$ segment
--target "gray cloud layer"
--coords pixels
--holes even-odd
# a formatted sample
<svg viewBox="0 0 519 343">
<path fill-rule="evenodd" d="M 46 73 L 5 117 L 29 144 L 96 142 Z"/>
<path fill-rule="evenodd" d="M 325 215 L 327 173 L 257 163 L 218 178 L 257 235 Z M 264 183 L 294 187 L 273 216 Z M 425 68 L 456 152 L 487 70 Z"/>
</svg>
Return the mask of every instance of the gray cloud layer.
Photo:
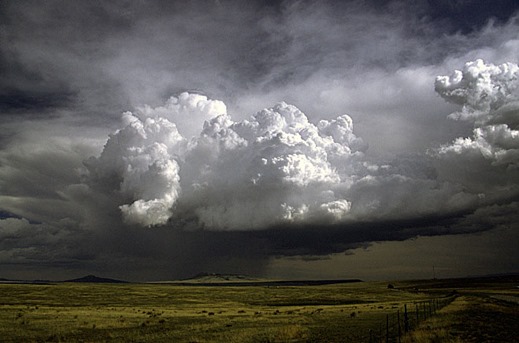
<svg viewBox="0 0 519 343">
<path fill-rule="evenodd" d="M 2 3 L 0 113 L 3 118 L 0 157 L 0 261 L 12 274 L 20 267 L 40 266 L 44 271 L 126 270 L 121 276 L 140 279 L 184 276 L 203 270 L 240 271 L 261 274 L 274 256 L 325 256 L 379 241 L 402 240 L 418 236 L 468 233 L 513 226 L 518 202 L 518 68 L 519 38 L 513 4 L 502 0 L 483 19 L 470 1 L 456 4 L 419 2 L 410 7 L 396 1 L 373 7 L 362 2 L 333 3 L 285 2 L 265 6 L 258 3 L 217 2 L 175 3 L 47 3 L 28 2 Z"/>
</svg>

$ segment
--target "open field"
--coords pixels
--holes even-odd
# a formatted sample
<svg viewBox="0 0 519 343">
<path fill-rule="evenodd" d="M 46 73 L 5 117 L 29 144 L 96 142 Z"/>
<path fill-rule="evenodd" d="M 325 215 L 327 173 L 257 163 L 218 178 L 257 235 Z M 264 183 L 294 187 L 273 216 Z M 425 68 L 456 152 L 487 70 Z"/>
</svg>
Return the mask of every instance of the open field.
<svg viewBox="0 0 519 343">
<path fill-rule="evenodd" d="M 404 305 L 444 296 L 453 290 L 447 287 L 434 288 L 434 284 L 410 282 L 394 283 L 395 289 L 388 289 L 387 283 L 377 282 L 311 286 L 186 286 L 162 284 L 82 284 L 64 283 L 40 285 L 34 284 L 0 284 L 0 338 L 7 342 L 104 342 L 318 342 L 369 342 L 369 329 L 380 330 L 388 314 L 394 315 L 397 310 L 402 310 Z M 441 311 L 446 311 L 462 298 L 487 299 L 497 302 L 503 302 L 495 297 L 519 295 L 513 288 L 502 289 L 486 285 L 485 289 L 477 287 L 457 290 L 462 296 Z M 517 305 L 507 301 L 508 315 L 517 316 Z M 448 323 L 456 323 L 451 317 Z"/>
<path fill-rule="evenodd" d="M 449 306 L 441 310 L 433 317 L 421 323 L 419 327 L 403 340 L 404 343 L 449 342 L 453 343 L 458 342 L 473 342 L 477 343 L 490 342 L 506 342 L 510 343 L 519 342 L 519 309 L 517 305 L 497 300 L 491 297 L 481 297 L 470 295 L 458 296 Z"/>
<path fill-rule="evenodd" d="M 519 342 L 519 280 L 516 276 L 503 278 L 483 278 L 451 280 L 428 282 L 422 282 L 420 286 L 426 287 L 429 292 L 455 291 L 459 294 L 454 301 L 444 308 L 438 311 L 436 315 L 424 321 L 409 335 L 402 342 L 407 343 L 415 343 L 438 342 L 454 343 L 463 342 L 467 343 L 504 342 L 510 343 Z"/>
</svg>

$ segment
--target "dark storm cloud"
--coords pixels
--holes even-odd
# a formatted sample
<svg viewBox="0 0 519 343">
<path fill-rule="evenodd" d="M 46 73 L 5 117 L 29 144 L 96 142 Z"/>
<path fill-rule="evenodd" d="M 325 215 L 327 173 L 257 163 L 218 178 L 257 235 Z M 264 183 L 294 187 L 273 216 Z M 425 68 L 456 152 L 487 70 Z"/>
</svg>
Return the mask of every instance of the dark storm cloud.
<svg viewBox="0 0 519 343">
<path fill-rule="evenodd" d="M 384 71 L 394 73 L 397 69 L 419 63 L 436 63 L 450 54 L 465 52 L 468 46 L 498 44 L 502 38 L 496 38 L 491 29 L 485 34 L 468 37 L 442 34 L 445 27 L 434 21 L 435 7 L 424 2 L 409 5 L 398 1 L 375 3 L 358 1 L 338 2 L 273 2 L 267 7 L 260 2 L 206 1 L 184 3 L 174 2 L 126 2 L 94 3 L 49 1 L 44 4 L 25 1 L 16 3 L 6 2 L 2 3 L 1 60 L 2 80 L 0 84 L 2 115 L 23 113 L 39 116 L 48 109 L 72 109 L 85 120 L 114 124 L 115 117 L 121 110 L 145 104 L 157 105 L 170 95 L 194 88 L 239 107 L 240 111 L 247 114 L 281 100 L 291 102 L 321 117 L 345 108 L 359 112 L 358 116 L 379 111 L 368 104 L 376 99 L 366 98 L 366 104 L 357 109 L 357 102 L 325 98 L 325 107 L 319 111 L 316 102 L 309 102 L 303 93 L 314 93 L 316 97 L 338 92 L 349 93 L 366 81 L 358 79 L 359 71 L 374 78 L 388 78 Z M 399 106 L 394 116 L 403 117 L 409 110 Z M 459 7 L 442 12 L 446 18 Z M 415 119 L 406 118 L 407 125 L 412 125 Z M 515 7 L 509 7 L 509 16 L 513 15 Z M 339 80 L 348 80 L 349 86 Z"/>
<path fill-rule="evenodd" d="M 410 219 L 367 223 L 356 223 L 351 225 L 332 227 L 311 227 L 301 230 L 302 234 L 291 235 L 289 230 L 278 230 L 263 232 L 258 234 L 269 238 L 272 243 L 273 254 L 284 255 L 323 255 L 343 252 L 364 245 L 369 242 L 392 241 L 401 241 L 420 236 L 435 236 L 474 233 L 515 225 L 517 218 L 517 210 L 519 206 L 516 196 L 514 201 L 500 205 L 493 205 L 469 211 L 454 213 L 438 216 L 423 217 Z"/>
<path fill-rule="evenodd" d="M 517 131 L 516 90 L 499 98 L 490 112 L 475 114 L 491 120 L 476 124 L 445 119 L 471 117 L 474 113 L 460 112 L 460 106 L 478 108 L 472 95 L 460 102 L 459 94 L 483 94 L 469 82 L 449 79 L 456 87 L 439 90 L 446 103 L 434 91 L 434 78 L 464 67 L 465 62 L 483 58 L 481 69 L 517 61 L 519 43 L 516 2 L 507 1 L 421 1 L 410 3 L 399 1 L 327 1 L 241 2 L 235 1 L 37 2 L 0 2 L 0 117 L 0 212 L 2 265 L 23 266 L 44 265 L 46 269 L 119 271 L 121 278 L 151 279 L 187 276 L 206 270 L 261 274 L 273 256 L 304 256 L 317 259 L 380 241 L 399 241 L 415 237 L 478 232 L 513 224 L 517 200 Z"/>
<path fill-rule="evenodd" d="M 48 116 L 48 109 L 70 109 L 93 120 L 110 122 L 110 113 L 116 114 L 123 108 L 161 101 L 171 95 L 187 89 L 195 89 L 219 96 L 232 95 L 270 72 L 272 60 L 282 51 L 283 42 L 271 42 L 268 30 L 263 27 L 263 15 L 276 19 L 276 6 L 266 7 L 254 2 L 247 3 L 206 1 L 182 3 L 178 2 L 72 2 L 51 1 L 43 3 L 26 1 L 17 3 L 3 2 L 0 59 L 0 97 L 2 114 L 41 116 L 43 111 Z"/>
<path fill-rule="evenodd" d="M 0 84 L 0 113 L 4 115 L 10 113 L 24 113 L 31 112 L 37 115 L 48 117 L 53 109 L 71 106 L 75 100 L 75 94 L 67 88 L 63 81 L 55 83 L 47 81 L 37 70 L 32 71 L 27 69 L 12 56 L 5 52 L 7 44 L 4 40 L 3 41 L 0 57 L 0 74 L 2 77 Z"/>
<path fill-rule="evenodd" d="M 517 1 L 513 0 L 428 0 L 425 7 L 426 15 L 443 26 L 445 30 L 452 32 L 460 32 L 466 34 L 478 30 L 483 26 L 488 24 L 489 20 L 500 22 L 505 22 L 513 16 L 519 7 Z"/>
<path fill-rule="evenodd" d="M 51 1 L 41 4 L 26 1 L 14 3 L 4 2 L 2 6 L 1 60 L 3 113 L 12 108 L 33 113 L 50 106 L 73 105 L 71 97 L 77 97 L 75 104 L 100 115 L 118 108 L 153 102 L 186 89 L 200 89 L 222 99 L 248 88 L 260 86 L 265 90 L 274 90 L 292 83 L 299 83 L 315 74 L 376 65 L 394 69 L 420 59 L 437 58 L 447 51 L 463 48 L 456 41 L 448 42 L 439 33 L 445 26 L 427 20 L 429 11 L 450 19 L 451 13 L 464 12 L 456 7 L 448 11 L 421 4 L 406 6 L 399 2 L 390 2 L 382 6 L 356 2 L 335 3 L 283 2 L 265 8 L 258 3 L 216 2 L 209 1 L 184 4 L 176 2 L 143 2 L 77 3 Z M 429 53 L 421 48 L 420 39 L 428 41 Z M 508 7 L 509 17 L 515 9 Z"/>
<path fill-rule="evenodd" d="M 111 50 L 103 45 L 108 37 L 127 28 L 131 20 L 125 20 L 123 15 L 113 16 L 113 9 L 108 5 L 51 1 L 44 4 L 29 1 L 17 2 L 2 2 L 2 12 L 0 60 L 0 71 L 2 78 L 0 84 L 1 106 L 2 114 L 18 116 L 22 114 L 41 117 L 43 115 L 49 116 L 51 110 L 72 108 L 76 111 L 90 111 L 90 115 L 103 111 L 117 100 L 120 93 L 115 82 L 103 76 L 99 63 L 112 54 Z"/>
<path fill-rule="evenodd" d="M 48 92 L 44 93 L 40 92 L 36 92 L 30 93 L 26 91 L 12 90 L 7 90 L 4 94 L 0 95 L 0 111 L 13 113 L 22 112 L 33 112 L 37 110 L 39 115 L 47 117 L 51 116 L 48 112 L 56 108 L 65 107 L 73 102 L 74 95 L 70 93 L 58 92 Z"/>
</svg>

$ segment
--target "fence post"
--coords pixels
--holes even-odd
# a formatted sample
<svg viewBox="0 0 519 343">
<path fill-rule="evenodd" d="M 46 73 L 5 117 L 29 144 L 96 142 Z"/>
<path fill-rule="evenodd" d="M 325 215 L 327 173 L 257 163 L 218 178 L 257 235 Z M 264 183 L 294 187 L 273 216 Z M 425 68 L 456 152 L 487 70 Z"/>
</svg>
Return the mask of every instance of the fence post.
<svg viewBox="0 0 519 343">
<path fill-rule="evenodd" d="M 401 329 L 400 316 L 400 312 L 398 309 L 397 313 L 398 329 L 398 343 L 402 342 L 401 341 Z"/>
<path fill-rule="evenodd" d="M 389 341 L 389 314 L 386 314 L 386 343 L 390 342 Z"/>
<path fill-rule="evenodd" d="M 435 298 L 423 301 L 414 302 L 416 319 L 416 324 L 413 324 L 410 315 L 412 315 L 412 310 L 408 310 L 407 304 L 404 304 L 403 318 L 401 319 L 400 309 L 397 309 L 396 318 L 397 322 L 390 325 L 390 314 L 386 312 L 385 335 L 385 342 L 401 343 L 403 337 L 406 333 L 410 332 L 413 327 L 418 327 L 419 323 L 433 317 L 438 311 L 451 302 L 453 297 L 443 298 Z M 384 331 L 383 322 L 379 322 L 378 334 L 376 327 L 373 329 L 369 329 L 369 343 L 384 342 Z M 394 319 L 394 313 L 391 313 Z M 423 310 L 423 314 L 419 313 Z M 401 320 L 403 320 L 403 328 L 402 324 Z"/>
<path fill-rule="evenodd" d="M 407 309 L 407 304 L 405 304 L 404 307 L 404 331 L 407 333 L 409 330 L 409 321 Z"/>
</svg>

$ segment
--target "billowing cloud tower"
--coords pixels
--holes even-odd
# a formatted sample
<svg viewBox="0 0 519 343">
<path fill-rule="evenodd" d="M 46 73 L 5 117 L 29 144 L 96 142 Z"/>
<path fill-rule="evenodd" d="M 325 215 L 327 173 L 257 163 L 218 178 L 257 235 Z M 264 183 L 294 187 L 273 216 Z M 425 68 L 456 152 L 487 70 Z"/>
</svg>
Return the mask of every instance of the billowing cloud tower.
<svg viewBox="0 0 519 343">
<path fill-rule="evenodd" d="M 463 70 L 457 70 L 450 76 L 438 76 L 435 85 L 436 91 L 447 101 L 462 105 L 462 109 L 449 116 L 457 120 L 470 120 L 474 122 L 473 137 L 459 138 L 450 144 L 442 146 L 438 152 L 441 159 L 448 162 L 444 166 L 448 168 L 450 177 L 475 187 L 479 185 L 481 192 L 487 191 L 495 186 L 516 188 L 516 184 L 519 180 L 517 170 L 519 163 L 519 70 L 518 64 L 506 63 L 500 65 L 488 64 L 481 60 L 465 63 Z M 465 175 L 461 177 L 456 171 L 463 171 Z"/>
<path fill-rule="evenodd" d="M 236 122 L 227 113 L 224 103 L 196 94 L 181 93 L 178 97 L 171 97 L 164 106 L 155 108 L 147 106 L 138 109 L 135 113 L 127 112 L 122 115 L 123 128 L 111 134 L 99 158 L 90 158 L 85 164 L 89 172 L 89 182 L 94 188 L 101 185 L 120 201 L 119 207 L 126 222 L 146 226 L 165 225 L 171 217 L 174 224 L 180 223 L 218 230 L 242 230 L 262 228 L 282 223 L 322 221 L 332 223 L 345 218 L 352 204 L 343 195 L 349 185 L 353 158 L 362 155 L 363 142 L 353 134 L 352 119 L 346 115 L 312 124 L 300 110 L 283 102 L 257 113 L 247 120 Z"/>
</svg>

